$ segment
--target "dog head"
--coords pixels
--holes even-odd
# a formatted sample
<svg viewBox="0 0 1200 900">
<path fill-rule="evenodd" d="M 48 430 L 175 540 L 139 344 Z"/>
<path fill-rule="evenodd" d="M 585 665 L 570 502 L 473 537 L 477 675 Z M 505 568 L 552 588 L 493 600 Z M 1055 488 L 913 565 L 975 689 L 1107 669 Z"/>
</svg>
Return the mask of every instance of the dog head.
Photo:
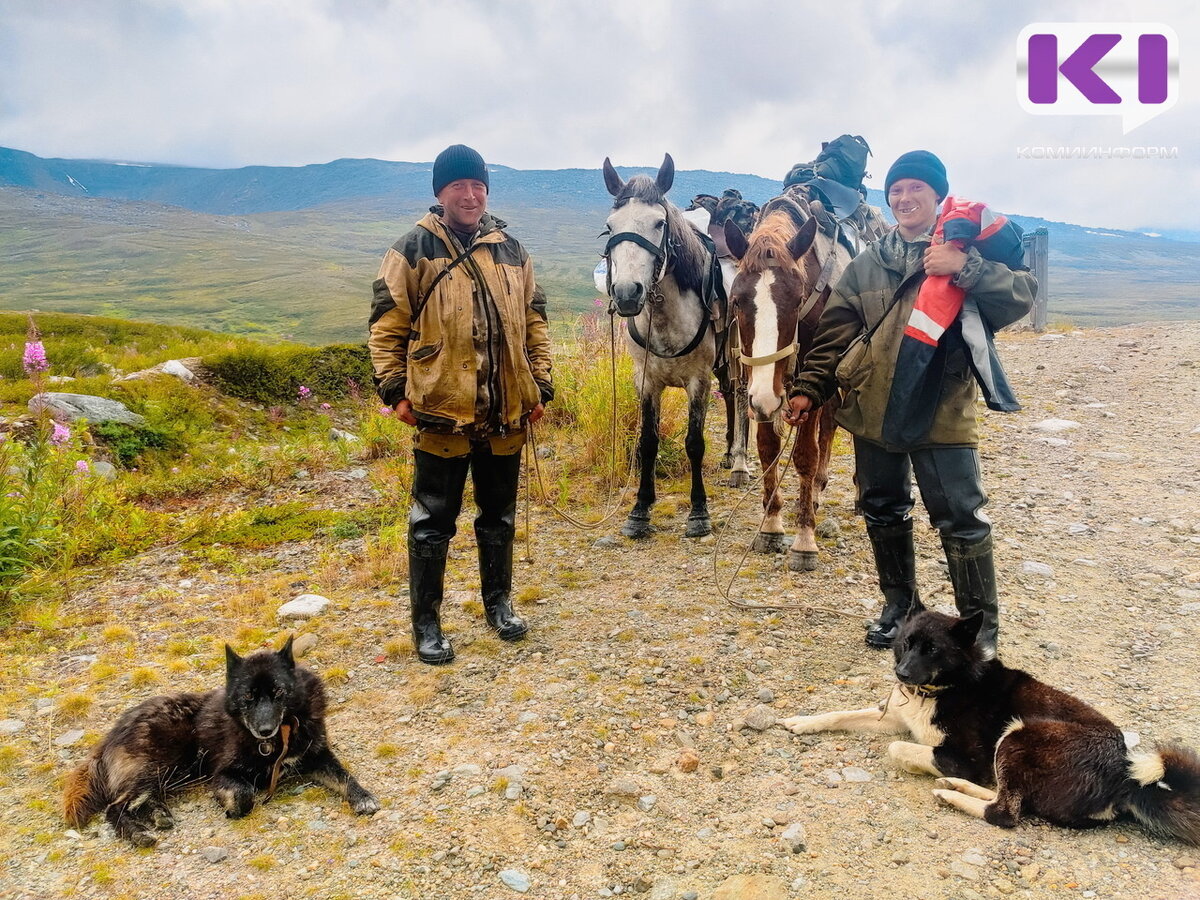
<svg viewBox="0 0 1200 900">
<path fill-rule="evenodd" d="M 280 651 L 260 650 L 243 657 L 238 656 L 227 643 L 226 647 L 227 675 L 225 697 L 225 711 L 257 739 L 268 740 L 277 733 L 294 699 L 296 692 L 296 671 L 292 648 L 293 639 L 291 635 Z"/>
<path fill-rule="evenodd" d="M 945 687 L 972 680 L 984 660 L 976 644 L 976 638 L 982 623 L 982 613 L 978 612 L 965 618 L 958 618 L 927 610 L 917 601 L 893 644 L 896 677 L 903 685 Z"/>
</svg>

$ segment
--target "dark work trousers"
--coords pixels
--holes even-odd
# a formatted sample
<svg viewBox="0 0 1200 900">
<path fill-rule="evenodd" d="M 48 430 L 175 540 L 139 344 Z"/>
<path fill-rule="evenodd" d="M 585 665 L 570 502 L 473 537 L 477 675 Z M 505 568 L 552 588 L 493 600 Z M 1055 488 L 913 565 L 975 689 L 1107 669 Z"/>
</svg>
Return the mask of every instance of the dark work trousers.
<svg viewBox="0 0 1200 900">
<path fill-rule="evenodd" d="M 915 473 L 923 502 L 932 524 L 944 538 L 956 538 L 968 544 L 975 544 L 991 535 L 991 523 L 982 510 L 987 501 L 982 484 L 978 451 L 972 448 L 942 447 L 904 452 L 891 452 L 865 439 L 854 437 L 854 444 L 860 508 L 869 527 L 886 527 L 900 524 L 907 519 L 914 505 L 911 476 Z"/>
<path fill-rule="evenodd" d="M 521 458 L 521 452 L 501 456 L 492 454 L 488 441 L 472 442 L 470 453 L 466 456 L 445 458 L 418 449 L 414 449 L 414 469 L 408 540 L 410 553 L 424 557 L 445 557 L 450 540 L 457 532 L 456 521 L 461 508 L 468 469 L 472 476 L 476 503 L 480 512 L 473 523 L 478 544 L 507 545 L 513 541 Z"/>
</svg>

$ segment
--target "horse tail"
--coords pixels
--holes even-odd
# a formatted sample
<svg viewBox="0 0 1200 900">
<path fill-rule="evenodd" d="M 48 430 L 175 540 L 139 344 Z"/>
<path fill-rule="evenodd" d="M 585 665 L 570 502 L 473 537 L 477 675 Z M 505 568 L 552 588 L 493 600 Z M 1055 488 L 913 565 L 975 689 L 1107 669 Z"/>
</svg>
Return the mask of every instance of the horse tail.
<svg viewBox="0 0 1200 900">
<path fill-rule="evenodd" d="M 1127 809 L 1147 829 L 1157 834 L 1174 838 L 1193 845 L 1200 845 L 1200 755 L 1188 748 L 1173 744 L 1159 746 L 1155 751 L 1129 754 L 1129 777 L 1133 784 L 1132 794 L 1127 802 Z"/>
</svg>

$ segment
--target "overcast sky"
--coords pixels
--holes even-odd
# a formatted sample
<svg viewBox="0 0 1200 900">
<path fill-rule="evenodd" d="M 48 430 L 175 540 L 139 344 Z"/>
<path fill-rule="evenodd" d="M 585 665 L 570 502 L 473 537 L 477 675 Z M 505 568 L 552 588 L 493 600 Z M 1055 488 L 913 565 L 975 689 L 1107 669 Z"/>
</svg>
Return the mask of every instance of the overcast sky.
<svg viewBox="0 0 1200 900">
<path fill-rule="evenodd" d="M 216 167 L 308 164 L 350 156 L 426 162 L 450 142 L 468 142 L 492 162 L 519 168 L 598 167 L 607 154 L 619 165 L 656 165 L 668 150 L 680 168 L 748 172 L 780 180 L 792 163 L 814 157 L 821 141 L 845 132 L 865 135 L 874 150 L 871 186 L 882 188 L 887 166 L 900 153 L 917 147 L 932 150 L 946 162 L 953 191 L 1011 212 L 1096 226 L 1199 229 L 1200 7 L 1195 1 L 1011 0 L 1001 3 L 714 0 L 178 0 L 4 0 L 0 7 L 0 144 L 47 156 L 153 161 Z M 1173 28 L 1179 38 L 1179 100 L 1170 110 L 1126 135 L 1117 116 L 1033 116 L 1018 105 L 1017 35 L 1032 22 L 1159 22 Z M 1177 159 L 1032 159 L 1019 157 L 1018 147 L 1178 147 Z"/>
</svg>

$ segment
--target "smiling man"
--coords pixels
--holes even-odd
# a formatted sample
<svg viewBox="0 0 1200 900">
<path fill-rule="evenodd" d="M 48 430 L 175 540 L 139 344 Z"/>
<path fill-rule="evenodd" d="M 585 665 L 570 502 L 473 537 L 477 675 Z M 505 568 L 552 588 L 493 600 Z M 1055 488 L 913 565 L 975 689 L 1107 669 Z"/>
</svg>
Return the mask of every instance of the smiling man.
<svg viewBox="0 0 1200 900">
<path fill-rule="evenodd" d="M 440 624 L 448 543 L 454 537 L 468 470 L 472 476 L 478 513 L 474 525 L 478 546 L 483 603 L 487 622 L 504 641 L 521 639 L 528 626 L 513 610 L 511 598 L 514 526 L 520 462 L 528 425 L 537 421 L 553 395 L 550 348 L 544 301 L 535 284 L 531 261 L 517 240 L 505 232 L 506 224 L 487 212 L 490 185 L 488 169 L 478 152 L 462 144 L 447 147 L 433 163 L 432 182 L 438 204 L 385 254 L 374 288 L 368 341 L 378 394 L 403 422 L 415 427 L 412 502 L 408 539 L 413 642 L 420 661 L 431 664 L 450 663 L 455 653 Z"/>
<path fill-rule="evenodd" d="M 995 653 L 998 630 L 998 600 L 990 522 L 982 510 L 987 500 L 982 484 L 978 450 L 977 388 L 959 321 L 942 332 L 931 362 L 933 392 L 928 406 L 911 396 L 897 414 L 914 423 L 920 410 L 935 407 L 931 426 L 915 442 L 895 446 L 883 426 L 896 376 L 901 344 L 926 276 L 949 276 L 993 332 L 1018 320 L 1030 310 L 1037 286 L 1028 270 L 985 259 L 978 250 L 932 240 L 941 202 L 950 191 L 945 166 L 932 152 L 918 149 L 901 155 L 886 174 L 885 194 L 898 225 L 852 260 L 827 302 L 813 344 L 792 387 L 786 420 L 797 425 L 816 407 L 837 399 L 836 421 L 853 434 L 859 506 L 864 516 L 885 603 L 880 617 L 867 628 L 866 643 L 877 648 L 889 647 L 918 596 L 911 513 L 914 503 L 911 481 L 914 473 L 931 523 L 939 530 L 958 609 L 964 616 L 982 610 L 984 623 L 977 638 L 987 653 Z"/>
</svg>

